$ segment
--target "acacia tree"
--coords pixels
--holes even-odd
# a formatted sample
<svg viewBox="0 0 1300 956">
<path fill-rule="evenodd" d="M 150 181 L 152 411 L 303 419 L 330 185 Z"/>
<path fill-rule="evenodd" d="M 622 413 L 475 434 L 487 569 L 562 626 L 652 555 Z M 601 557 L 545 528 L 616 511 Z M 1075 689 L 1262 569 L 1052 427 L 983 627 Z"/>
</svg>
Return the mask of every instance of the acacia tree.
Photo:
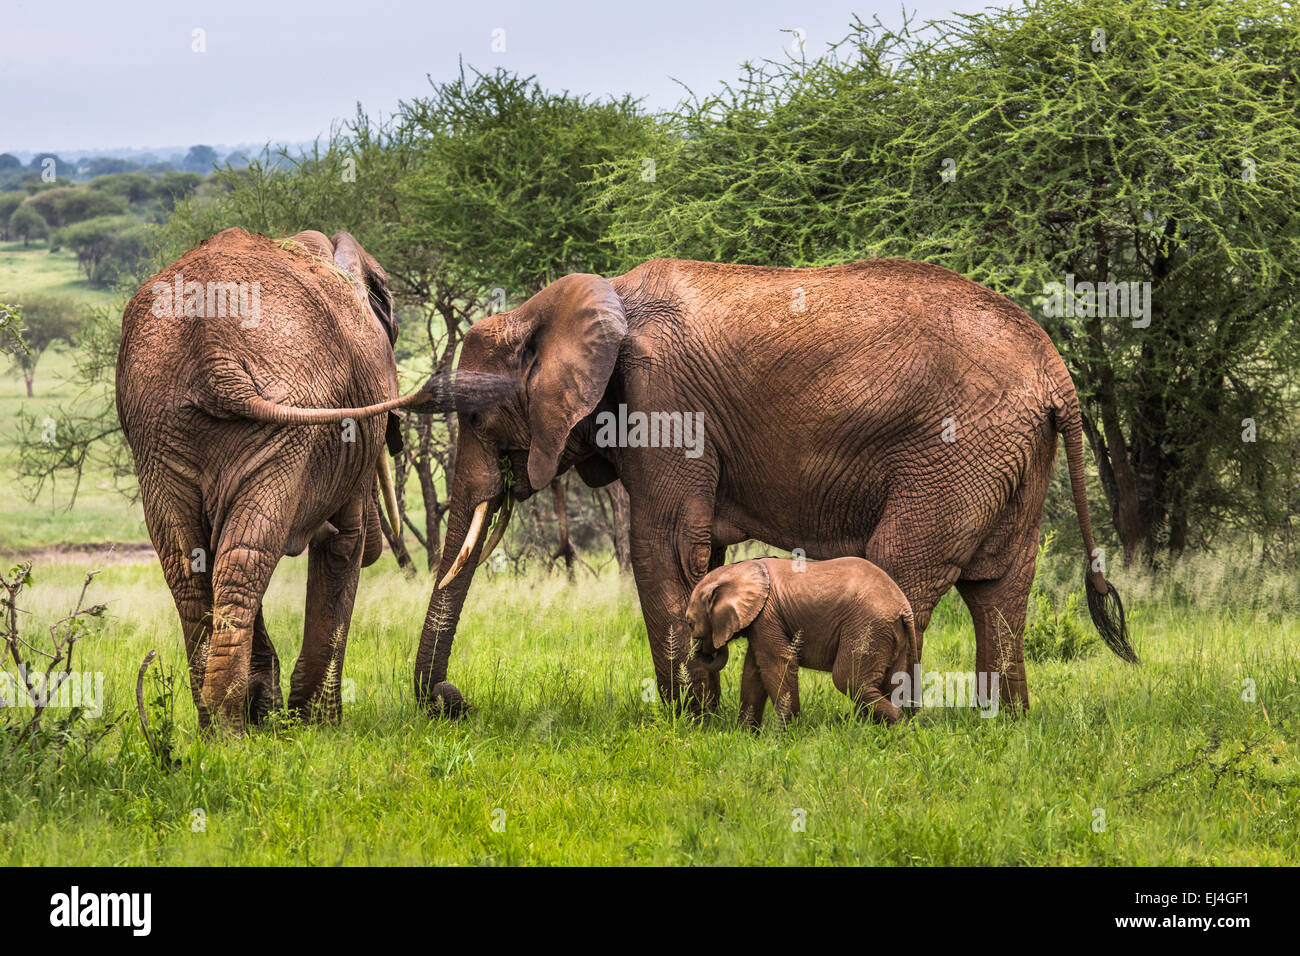
<svg viewBox="0 0 1300 956">
<path fill-rule="evenodd" d="M 1016 298 L 1045 324 L 1074 374 L 1113 525 L 1128 559 L 1208 544 L 1225 529 L 1288 535 L 1283 487 L 1291 487 L 1288 417 L 1295 411 L 1300 271 L 1300 102 L 1297 92 L 1300 24 L 1286 0 L 1044 0 L 1021 9 L 994 10 L 899 33 L 859 24 L 845 45 L 821 61 L 753 66 L 738 87 L 681 109 L 654 185 L 636 181 L 626 160 L 606 168 L 602 200 L 625 211 L 609 236 L 635 255 L 672 254 L 785 265 L 811 265 L 888 255 L 938 262 Z M 1124 283 L 1097 300 L 1098 283 Z"/>
<path fill-rule="evenodd" d="M 448 268 L 471 284 L 494 312 L 519 303 L 555 279 L 572 272 L 617 272 L 618 252 L 602 237 L 614 221 L 614 210 L 593 205 L 593 175 L 598 168 L 615 160 L 639 160 L 638 175 L 653 177 L 649 148 L 659 134 L 655 123 L 632 98 L 602 100 L 546 91 L 531 77 L 521 77 L 504 71 L 467 75 L 464 69 L 454 81 L 434 85 L 429 96 L 402 103 L 400 115 L 426 161 L 397 187 L 411 207 L 415 226 L 407 238 L 442 250 Z M 631 567 L 625 543 L 627 500 L 620 483 L 602 489 L 602 502 L 585 513 L 605 518 L 621 568 Z M 561 559 L 572 572 L 577 557 L 570 533 L 568 484 L 562 475 L 553 482 L 551 494 L 558 530 L 558 545 L 547 557 L 551 563 Z"/>
<path fill-rule="evenodd" d="M 428 161 L 397 188 L 409 199 L 418 226 L 415 233 L 444 251 L 451 268 L 488 290 L 501 289 L 506 301 L 520 302 L 553 280 L 574 271 L 607 273 L 617 265 L 615 251 L 603 238 L 614 219 L 614 210 L 593 205 L 592 179 L 596 168 L 612 161 L 646 159 L 656 125 L 631 98 L 598 100 L 545 90 L 531 77 L 522 77 L 503 71 L 467 76 L 463 69 L 457 80 L 434 85 L 429 96 L 402 103 L 401 115 Z"/>
<path fill-rule="evenodd" d="M 81 310 L 76 303 L 66 297 L 43 295 L 39 296 L 23 296 L 21 315 L 25 326 L 22 336 L 27 348 L 15 351 L 15 365 L 23 373 L 27 398 L 33 397 L 33 385 L 36 366 L 44 352 L 57 341 L 71 343 L 75 332 L 80 327 L 83 317 Z"/>
<path fill-rule="evenodd" d="M 30 240 L 44 238 L 50 233 L 45 221 L 36 210 L 26 204 L 17 207 L 8 220 L 7 233 L 17 238 L 22 239 L 24 246 L 28 246 Z"/>
</svg>

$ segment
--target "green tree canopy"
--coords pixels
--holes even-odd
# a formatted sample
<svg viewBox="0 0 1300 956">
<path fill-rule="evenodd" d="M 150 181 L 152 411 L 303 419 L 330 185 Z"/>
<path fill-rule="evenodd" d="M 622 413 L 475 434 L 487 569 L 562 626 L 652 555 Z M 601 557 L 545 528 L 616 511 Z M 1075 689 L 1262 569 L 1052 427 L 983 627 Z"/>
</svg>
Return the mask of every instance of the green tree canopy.
<svg viewBox="0 0 1300 956">
<path fill-rule="evenodd" d="M 7 230 L 8 234 L 16 239 L 21 239 L 25 247 L 33 239 L 45 238 L 49 233 L 49 229 L 44 218 L 33 208 L 24 202 L 9 217 Z"/>
<path fill-rule="evenodd" d="M 58 223 L 63 226 L 97 217 L 120 215 L 126 212 L 126 204 L 116 196 L 110 193 L 82 186 L 71 190 L 61 197 L 57 203 Z"/>
<path fill-rule="evenodd" d="M 140 223 L 131 216 L 104 216 L 76 223 L 59 230 L 54 239 L 59 245 L 69 247 L 76 255 L 79 264 L 92 284 L 102 284 L 109 279 L 108 264 L 133 254 L 142 255 L 144 243 Z M 118 266 L 113 275 L 119 275 L 128 270 Z"/>
<path fill-rule="evenodd" d="M 208 174 L 219 161 L 219 156 L 212 147 L 205 145 L 195 145 L 190 148 L 182 163 L 182 168 L 187 171 L 202 174 Z"/>
<path fill-rule="evenodd" d="M 20 191 L 11 191 L 9 192 L 0 192 L 0 238 L 7 239 L 9 219 L 20 205 L 27 199 L 27 193 Z"/>
<path fill-rule="evenodd" d="M 123 172 L 98 176 L 88 184 L 90 189 L 106 192 L 130 204 L 141 203 L 153 198 L 155 185 L 153 180 L 139 172 Z"/>
<path fill-rule="evenodd" d="M 27 349 L 15 351 L 15 365 L 23 372 L 27 397 L 32 397 L 35 369 L 43 353 L 57 341 L 72 342 L 72 337 L 84 319 L 82 311 L 75 301 L 63 296 L 51 295 L 23 295 L 21 305 L 21 314 L 24 327 L 22 335 Z"/>
<path fill-rule="evenodd" d="M 566 273 L 578 271 L 608 272 L 617 253 L 601 236 L 613 223 L 613 210 L 592 206 L 593 192 L 590 182 L 595 166 L 618 160 L 647 158 L 653 125 L 631 98 L 605 101 L 548 92 L 535 81 L 500 70 L 435 85 L 432 95 L 403 103 L 399 116 L 409 126 L 424 160 L 414 175 L 397 185 L 418 219 L 417 236 L 444 251 L 451 269 L 487 289 L 502 287 L 512 299 L 521 299 Z"/>
</svg>

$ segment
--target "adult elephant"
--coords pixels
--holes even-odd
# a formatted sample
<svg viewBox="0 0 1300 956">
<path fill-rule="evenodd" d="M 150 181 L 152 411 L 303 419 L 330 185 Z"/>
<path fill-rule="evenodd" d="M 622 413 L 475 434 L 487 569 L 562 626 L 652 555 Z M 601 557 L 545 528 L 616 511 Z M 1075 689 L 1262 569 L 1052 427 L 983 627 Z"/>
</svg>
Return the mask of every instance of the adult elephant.
<svg viewBox="0 0 1300 956">
<path fill-rule="evenodd" d="M 1071 378 L 1046 333 L 1015 303 L 949 270 L 916 261 L 878 260 L 820 269 L 791 269 L 656 259 L 614 279 L 574 274 L 558 280 L 514 311 L 476 323 L 466 336 L 458 368 L 511 376 L 518 385 L 512 400 L 493 410 L 462 414 L 440 578 L 423 627 L 415 671 L 416 694 L 432 711 L 458 710 L 460 694 L 444 681 L 453 638 L 478 557 L 491 551 L 482 534 L 492 512 L 545 486 L 573 465 L 592 487 L 621 478 L 629 497 L 634 571 L 660 694 L 677 701 L 689 685 L 692 710 L 712 710 L 719 678 L 691 657 L 684 612 L 694 583 L 723 561 L 726 546 L 752 538 L 815 558 L 862 555 L 888 571 L 912 603 L 919 638 L 939 598 L 955 583 L 975 620 L 977 672 L 998 673 L 1004 703 L 1028 706 L 1022 632 L 1037 553 L 1040 520 L 1060 432 L 1064 439 L 1074 500 L 1085 549 L 1096 554 L 1085 493 L 1079 406 Z M 671 416 L 703 415 L 704 441 L 699 448 L 637 446 L 635 428 L 611 448 L 609 421 L 639 412 L 676 425 Z M 1095 564 L 1085 578 L 1091 616 L 1115 653 L 1133 662 L 1119 598 Z"/>
<path fill-rule="evenodd" d="M 304 232 L 282 243 L 231 228 L 201 243 L 143 285 L 125 308 L 116 379 L 117 412 L 133 454 L 148 528 L 181 619 L 193 695 L 202 727 L 214 720 L 236 731 L 281 705 L 279 664 L 264 622 L 262 597 L 279 558 L 310 549 L 303 647 L 291 679 L 289 705 L 308 719 L 338 720 L 343 659 L 359 569 L 379 558 L 382 546 L 377 490 L 382 482 L 394 528 L 391 480 L 383 452 L 387 412 L 402 406 L 428 411 L 453 409 L 460 392 L 438 378 L 413 395 L 398 399 L 393 349 L 398 328 L 386 274 L 348 233 Z M 387 429 L 391 443 L 400 441 L 397 429 Z"/>
</svg>

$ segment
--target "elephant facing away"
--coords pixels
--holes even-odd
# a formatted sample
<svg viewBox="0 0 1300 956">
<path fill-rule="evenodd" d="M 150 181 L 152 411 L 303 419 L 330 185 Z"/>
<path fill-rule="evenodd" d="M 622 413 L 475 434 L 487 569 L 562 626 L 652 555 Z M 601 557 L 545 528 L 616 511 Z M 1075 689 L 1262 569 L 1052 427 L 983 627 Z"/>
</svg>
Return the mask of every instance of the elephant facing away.
<svg viewBox="0 0 1300 956">
<path fill-rule="evenodd" d="M 621 479 L 629 497 L 634 571 L 660 695 L 706 713 L 715 706 L 719 677 L 690 656 L 690 636 L 684 615 L 694 584 L 724 561 L 725 547 L 750 539 L 819 559 L 855 556 L 873 561 L 896 582 L 913 608 L 919 652 L 932 609 L 955 584 L 974 619 L 977 673 L 998 674 L 1003 705 L 1028 706 L 1023 631 L 1043 508 L 1060 434 L 1088 562 L 1096 553 L 1085 490 L 1080 408 L 1070 375 L 1046 333 L 1014 302 L 947 269 L 919 262 L 887 259 L 801 270 L 656 259 L 613 279 L 573 273 L 551 284 L 515 310 L 477 322 L 466 335 L 457 369 L 513 377 L 518 389 L 501 407 L 461 415 L 447 536 L 416 659 L 416 695 L 433 711 L 457 709 L 446 678 L 448 660 L 476 561 L 495 545 L 482 533 L 491 515 L 547 486 L 556 474 L 574 466 L 591 487 Z M 1112 651 L 1134 662 L 1118 596 L 1095 565 L 1084 576 L 1092 619 Z M 680 440 L 689 421 L 695 441 Z"/>
<path fill-rule="evenodd" d="M 393 525 L 391 481 L 383 451 L 387 412 L 404 406 L 422 411 L 453 410 L 459 394 L 451 381 L 439 377 L 411 396 L 399 399 L 393 348 L 398 329 L 386 275 L 350 234 L 306 232 L 280 243 L 233 228 L 206 240 L 144 284 L 125 308 L 116 378 L 117 411 L 134 458 L 147 525 L 181 620 L 194 699 L 203 728 L 215 721 L 237 731 L 282 705 L 278 661 L 266 628 L 261 600 L 280 556 L 310 551 L 303 646 L 291 679 L 289 705 L 308 719 L 338 720 L 344 653 L 359 571 L 382 553 L 377 487 L 383 483 Z"/>
</svg>

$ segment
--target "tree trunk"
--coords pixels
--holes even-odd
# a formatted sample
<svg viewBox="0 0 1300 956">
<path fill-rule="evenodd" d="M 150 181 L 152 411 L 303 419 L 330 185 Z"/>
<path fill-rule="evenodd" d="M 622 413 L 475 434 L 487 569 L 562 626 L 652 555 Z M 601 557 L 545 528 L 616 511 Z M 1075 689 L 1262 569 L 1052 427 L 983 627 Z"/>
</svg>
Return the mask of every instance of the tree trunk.
<svg viewBox="0 0 1300 956">
<path fill-rule="evenodd" d="M 576 555 L 570 539 L 570 533 L 565 495 L 564 477 L 557 477 L 551 484 L 551 489 L 554 507 L 559 527 L 559 544 L 557 550 L 552 554 L 551 559 L 552 564 L 559 559 L 563 559 L 568 573 L 572 578 L 574 562 Z"/>
<path fill-rule="evenodd" d="M 609 533 L 620 572 L 626 574 L 631 573 L 632 568 L 629 536 L 630 514 L 630 504 L 626 490 L 620 481 L 616 481 L 603 488 L 609 502 L 611 519 Z"/>
<path fill-rule="evenodd" d="M 414 458 L 414 465 L 419 482 L 425 510 L 426 569 L 433 571 L 437 566 L 440 549 L 440 514 L 437 490 L 432 473 L 432 416 L 419 414 L 417 421 L 417 449 Z"/>
<path fill-rule="evenodd" d="M 397 536 L 390 525 L 384 508 L 379 508 L 379 517 L 381 530 L 397 562 L 399 567 L 410 574 L 414 571 L 413 562 L 403 539 Z"/>
</svg>

